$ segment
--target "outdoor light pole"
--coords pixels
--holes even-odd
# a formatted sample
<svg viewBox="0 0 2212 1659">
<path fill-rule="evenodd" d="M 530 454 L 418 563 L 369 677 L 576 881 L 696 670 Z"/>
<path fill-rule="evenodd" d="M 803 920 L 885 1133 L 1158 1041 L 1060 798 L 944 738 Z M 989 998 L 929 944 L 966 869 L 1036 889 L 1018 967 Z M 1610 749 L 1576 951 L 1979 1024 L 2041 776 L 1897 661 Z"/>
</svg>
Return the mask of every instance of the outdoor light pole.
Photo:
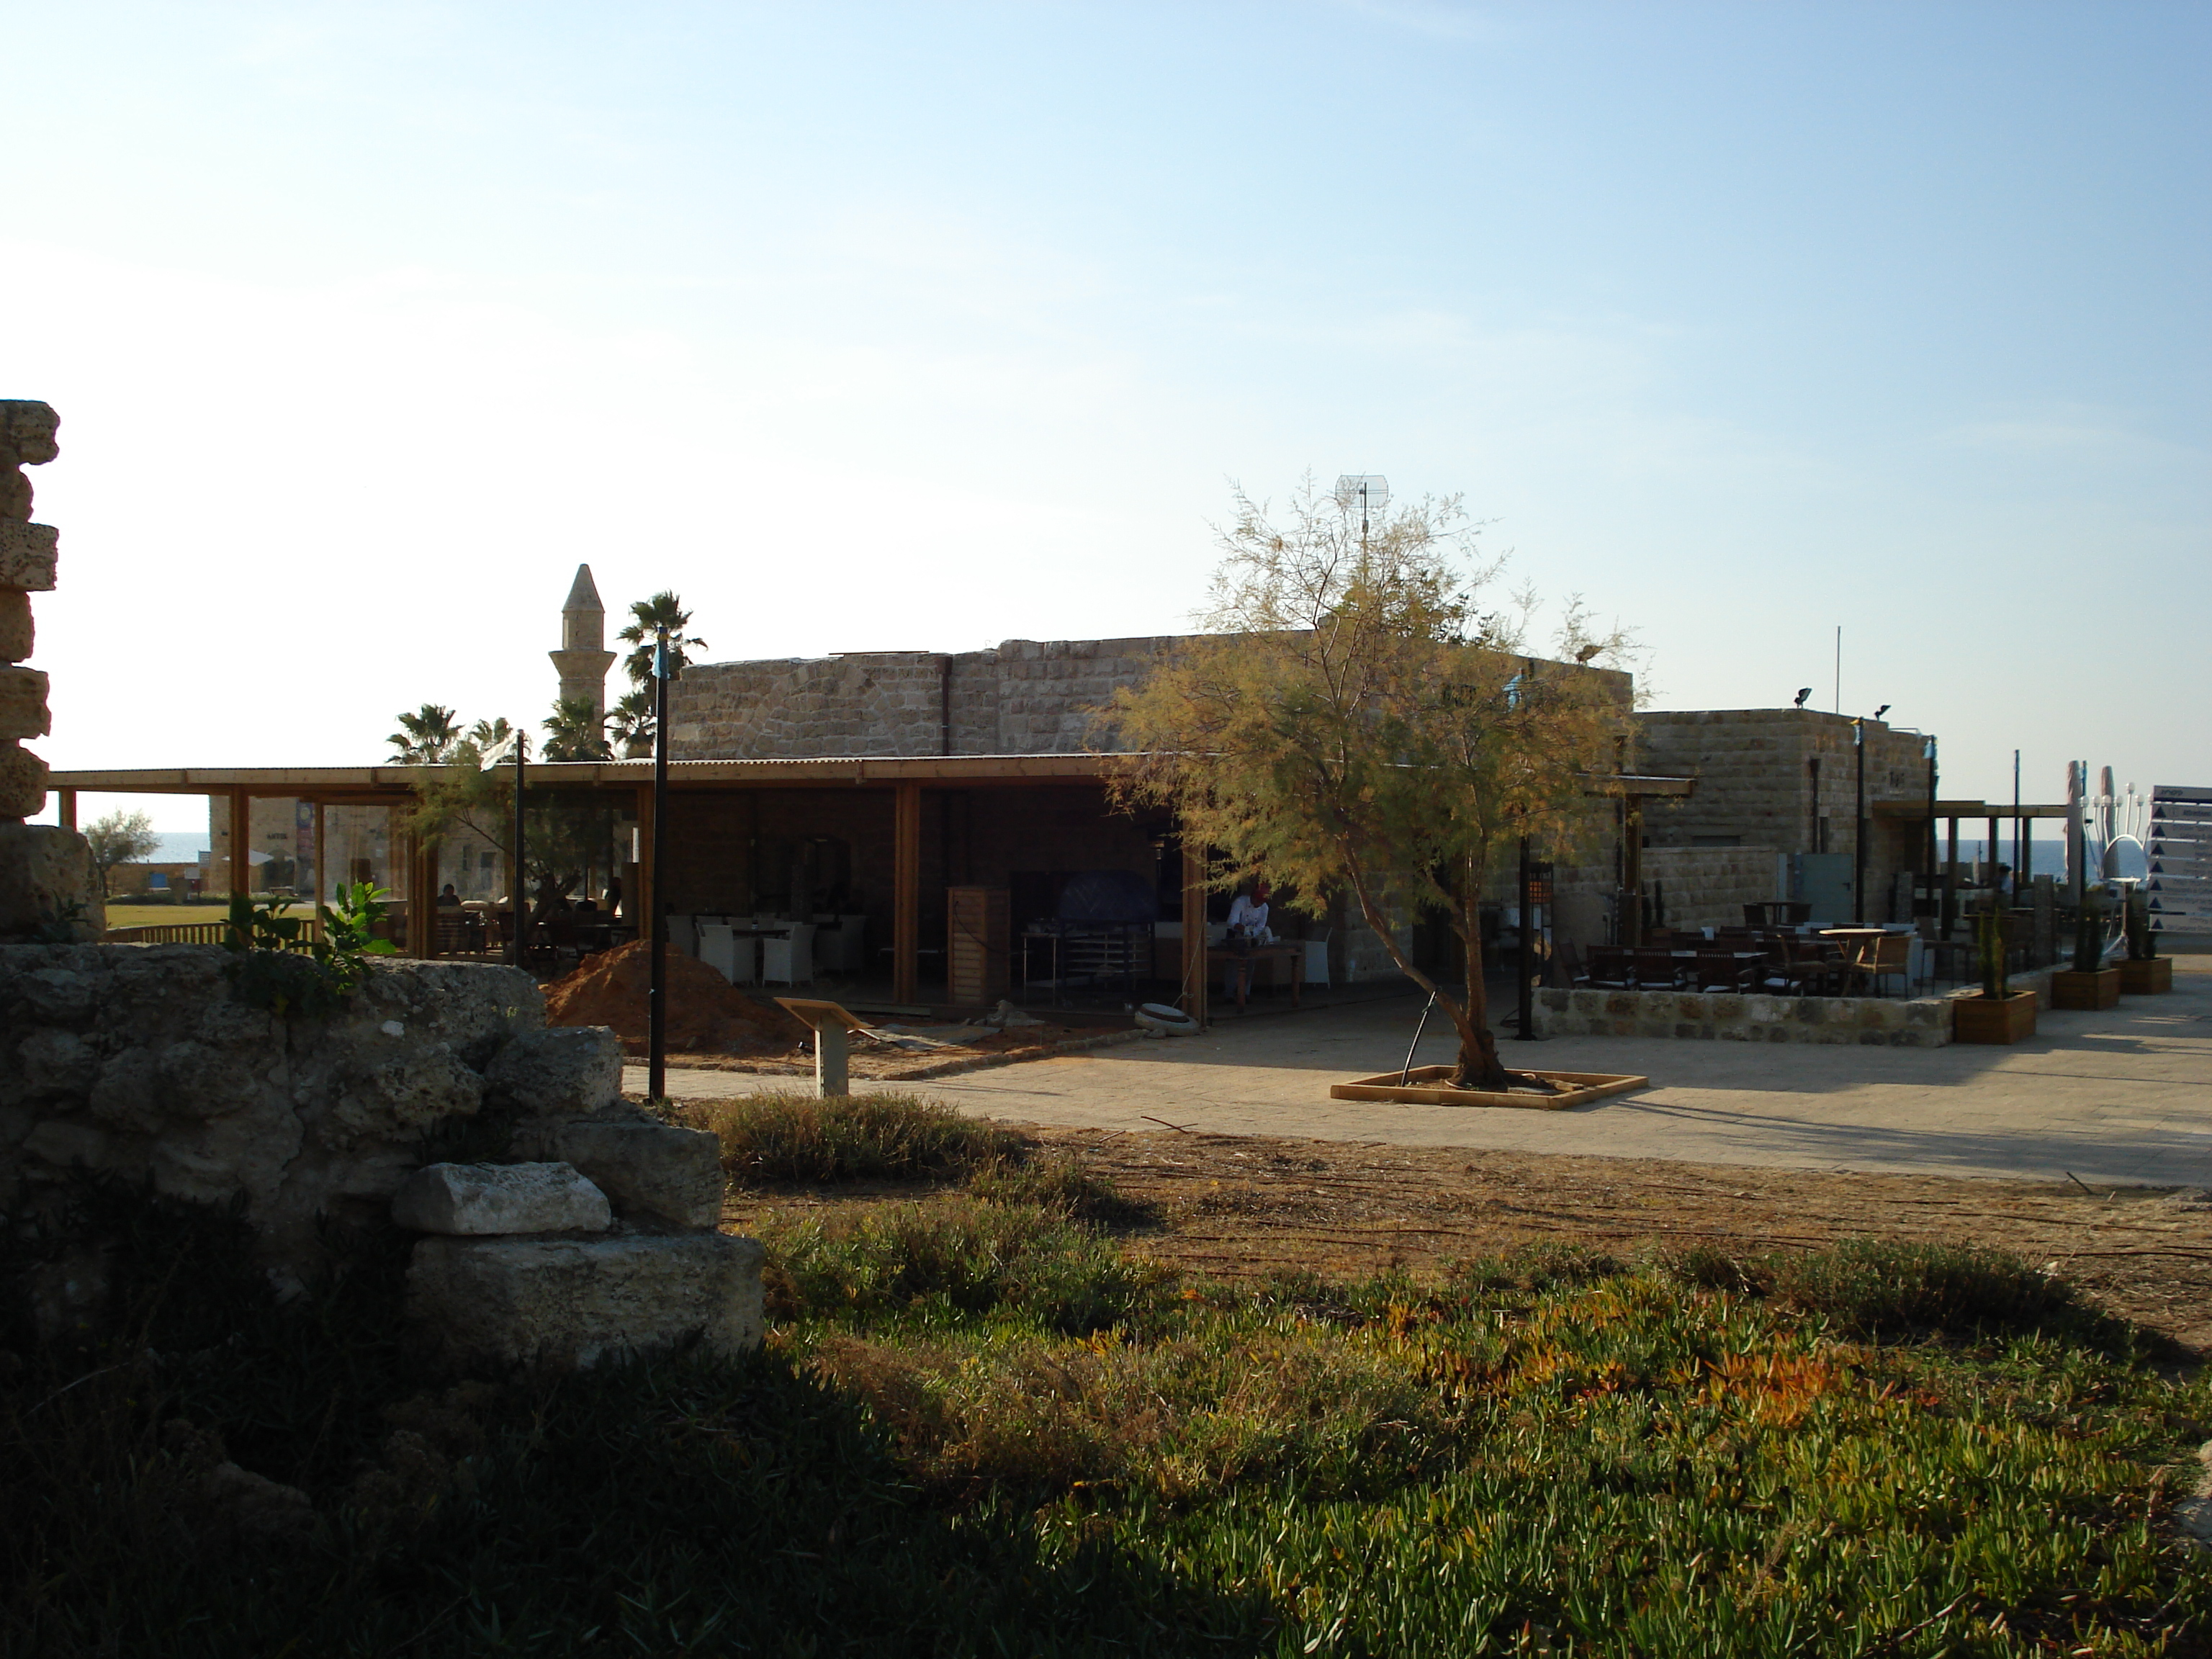
<svg viewBox="0 0 2212 1659">
<path fill-rule="evenodd" d="M 512 876 L 509 883 L 514 910 L 511 945 L 513 965 L 519 969 L 524 965 L 524 939 L 527 916 L 524 801 L 526 735 L 519 729 L 514 736 L 514 794 L 512 833 Z"/>
<path fill-rule="evenodd" d="M 670 673 L 667 628 L 656 628 L 653 671 L 654 681 L 654 765 L 653 786 L 653 819 L 649 893 L 648 1099 L 665 1099 L 665 1048 L 666 908 L 664 891 L 668 761 L 668 687 Z"/>
<path fill-rule="evenodd" d="M 1532 871 L 1529 838 L 1524 835 L 1519 838 L 1519 947 L 1517 961 L 1517 1039 L 1535 1040 L 1533 990 L 1534 917 L 1532 899 Z"/>
<path fill-rule="evenodd" d="M 1853 925 L 1863 927 L 1865 915 L 1866 842 L 1865 753 L 1863 720 L 1854 719 L 1853 726 L 1856 758 L 1856 798 L 1854 847 Z"/>
</svg>

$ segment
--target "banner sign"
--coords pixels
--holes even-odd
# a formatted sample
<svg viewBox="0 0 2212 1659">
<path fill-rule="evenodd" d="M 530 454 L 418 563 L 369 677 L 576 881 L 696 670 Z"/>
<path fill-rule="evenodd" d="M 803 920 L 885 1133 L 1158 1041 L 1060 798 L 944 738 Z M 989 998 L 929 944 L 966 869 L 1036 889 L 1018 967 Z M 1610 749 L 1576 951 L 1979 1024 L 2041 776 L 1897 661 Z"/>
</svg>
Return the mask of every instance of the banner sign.
<svg viewBox="0 0 2212 1659">
<path fill-rule="evenodd" d="M 2145 886 L 2153 930 L 2212 931 L 2212 789 L 2158 785 L 2153 789 L 2147 838 L 2148 866 Z"/>
</svg>

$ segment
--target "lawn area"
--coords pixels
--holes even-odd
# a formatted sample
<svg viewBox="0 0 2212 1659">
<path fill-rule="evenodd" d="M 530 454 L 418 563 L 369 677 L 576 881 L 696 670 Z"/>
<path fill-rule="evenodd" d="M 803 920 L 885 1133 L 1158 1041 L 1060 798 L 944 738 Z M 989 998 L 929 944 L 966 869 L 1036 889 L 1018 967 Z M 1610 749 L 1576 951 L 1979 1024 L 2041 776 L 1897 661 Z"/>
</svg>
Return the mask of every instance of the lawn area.
<svg viewBox="0 0 2212 1659">
<path fill-rule="evenodd" d="M 669 1355 L 574 1377 L 424 1378 L 396 1340 L 403 1239 L 357 1240 L 346 1273 L 289 1310 L 270 1305 L 234 1219 L 106 1194 L 132 1233 L 116 1272 L 142 1311 L 131 1340 L 1 1368 L 0 1652 L 30 1654 L 1006 1654 L 2200 1655 L 2212 1616 L 2212 1564 L 2170 1526 L 2212 1426 L 2212 1385 L 2187 1357 L 2021 1260 L 1970 1246 L 1860 1241 L 1806 1252 L 1614 1255 L 1553 1246 L 1343 1281 L 1291 1273 L 1231 1285 L 1163 1262 L 1147 1247 L 1161 1217 L 1085 1166 L 913 1102 L 714 1103 L 712 1119 L 769 1247 L 769 1342 L 743 1364 Z M 313 1510 L 217 1502 L 224 1460 L 302 1491 Z"/>
<path fill-rule="evenodd" d="M 146 926 L 163 926 L 224 921 L 228 913 L 228 901 L 219 902 L 132 904 L 125 902 L 112 902 L 106 907 L 106 925 L 112 928 Z"/>
</svg>

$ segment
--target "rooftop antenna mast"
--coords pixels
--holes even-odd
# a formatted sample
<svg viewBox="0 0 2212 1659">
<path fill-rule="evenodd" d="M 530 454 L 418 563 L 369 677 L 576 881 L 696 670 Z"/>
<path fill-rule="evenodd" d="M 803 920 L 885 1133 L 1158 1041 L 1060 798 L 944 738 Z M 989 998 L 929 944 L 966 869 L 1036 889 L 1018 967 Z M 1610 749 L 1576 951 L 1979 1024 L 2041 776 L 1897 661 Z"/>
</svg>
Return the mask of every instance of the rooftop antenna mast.
<svg viewBox="0 0 2212 1659">
<path fill-rule="evenodd" d="M 1334 484 L 1334 496 L 1347 514 L 1356 507 L 1359 514 L 1364 549 L 1369 534 L 1370 512 L 1378 512 L 1389 504 L 1390 495 L 1387 478 L 1380 475 L 1340 475 Z"/>
</svg>

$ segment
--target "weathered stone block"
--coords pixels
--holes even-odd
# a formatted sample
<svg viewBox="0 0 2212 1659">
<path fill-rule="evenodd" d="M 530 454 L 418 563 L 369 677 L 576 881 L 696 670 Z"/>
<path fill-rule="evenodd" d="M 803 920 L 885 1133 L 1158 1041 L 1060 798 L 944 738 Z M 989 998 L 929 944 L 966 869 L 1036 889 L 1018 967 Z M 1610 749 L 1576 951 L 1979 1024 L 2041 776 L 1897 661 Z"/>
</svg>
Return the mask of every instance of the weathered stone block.
<svg viewBox="0 0 2212 1659">
<path fill-rule="evenodd" d="M 421 1169 L 402 1182 L 392 1197 L 392 1215 L 396 1224 L 419 1232 L 467 1237 L 606 1231 L 612 1218 L 607 1196 L 599 1187 L 565 1162 L 500 1164 L 441 1163 Z"/>
<path fill-rule="evenodd" d="M 57 458 L 59 453 L 57 438 L 59 416 L 52 406 L 40 400 L 0 399 L 0 467 L 45 465 Z"/>
<path fill-rule="evenodd" d="M 33 655 L 35 641 L 35 628 L 28 593 L 13 589 L 0 589 L 0 661 L 18 662 Z"/>
<path fill-rule="evenodd" d="M 81 835 L 54 826 L 0 823 L 0 941 L 43 942 L 97 939 L 105 927 L 104 907 L 97 891 L 88 847 Z M 5 757 L 27 753 L 9 744 L 0 750 L 0 798 L 6 797 Z M 43 764 L 30 757 L 40 775 L 36 802 L 43 805 Z M 4 799 L 0 799 L 0 817 L 23 815 L 9 811 Z"/>
<path fill-rule="evenodd" d="M 613 1120 L 571 1121 L 520 1127 L 514 1145 L 520 1155 L 562 1159 L 600 1186 L 623 1215 L 644 1214 L 685 1227 L 712 1228 L 720 1221 L 725 1188 L 719 1139 L 712 1133 L 647 1121 Z"/>
<path fill-rule="evenodd" d="M 492 1089 L 529 1114 L 547 1118 L 585 1117 L 620 1103 L 623 1053 L 619 1040 L 610 1028 L 588 1026 L 542 1029 L 520 1035 L 502 1047 L 484 1075 Z"/>
<path fill-rule="evenodd" d="M 423 1238 L 415 1248 L 409 1276 L 410 1315 L 450 1361 L 465 1365 L 531 1364 L 559 1370 L 588 1367 L 605 1358 L 699 1340 L 713 1353 L 729 1356 L 758 1346 L 762 1336 L 761 1244 L 757 1241 L 711 1233 L 567 1240 Z"/>
<path fill-rule="evenodd" d="M 9 519 L 0 519 L 0 587 L 27 592 L 51 592 L 56 586 L 58 531 L 54 527 Z"/>
<path fill-rule="evenodd" d="M 52 728 L 48 707 L 49 678 L 41 671 L 17 666 L 0 667 L 0 738 L 12 739 L 45 736 Z"/>
</svg>

